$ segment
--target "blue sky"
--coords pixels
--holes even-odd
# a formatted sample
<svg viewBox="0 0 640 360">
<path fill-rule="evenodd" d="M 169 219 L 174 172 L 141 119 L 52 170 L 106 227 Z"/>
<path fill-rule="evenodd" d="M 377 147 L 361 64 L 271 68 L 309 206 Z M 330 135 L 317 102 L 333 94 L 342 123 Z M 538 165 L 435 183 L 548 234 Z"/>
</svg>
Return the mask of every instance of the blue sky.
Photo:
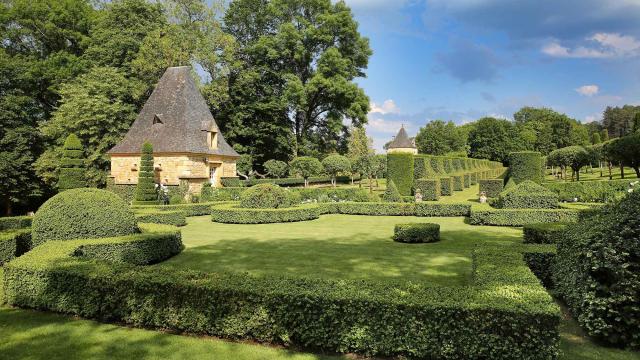
<svg viewBox="0 0 640 360">
<path fill-rule="evenodd" d="M 370 60 L 367 78 L 357 80 L 371 98 L 372 106 L 367 129 L 378 151 L 397 131 L 402 123 L 413 136 L 421 126 L 434 119 L 451 120 L 461 124 L 486 116 L 512 118 L 513 113 L 523 106 L 546 106 L 565 113 L 582 122 L 599 120 L 605 107 L 627 104 L 640 104 L 640 0 L 539 0 L 535 1 L 505 0 L 347 0 L 359 22 L 361 33 L 369 38 L 374 54 Z"/>
</svg>

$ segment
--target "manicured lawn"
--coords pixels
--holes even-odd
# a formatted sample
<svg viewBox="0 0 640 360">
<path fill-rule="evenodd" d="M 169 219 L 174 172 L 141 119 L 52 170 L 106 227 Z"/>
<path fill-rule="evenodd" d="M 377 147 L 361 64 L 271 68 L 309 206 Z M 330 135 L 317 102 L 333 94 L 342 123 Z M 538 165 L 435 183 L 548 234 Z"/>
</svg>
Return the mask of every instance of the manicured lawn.
<svg viewBox="0 0 640 360">
<path fill-rule="evenodd" d="M 186 249 L 179 255 L 156 266 L 212 272 L 221 271 L 244 271 L 257 275 L 278 275 L 348 279 L 357 279 L 428 282 L 446 285 L 466 285 L 471 274 L 471 253 L 474 246 L 484 243 L 500 244 L 506 246 L 521 241 L 521 229 L 490 227 L 476 227 L 465 224 L 463 218 L 373 217 L 365 216 L 327 215 L 317 220 L 297 223 L 253 225 L 236 225 L 213 223 L 209 217 L 188 218 L 189 225 L 183 229 L 183 239 Z M 433 244 L 401 244 L 391 240 L 395 224 L 407 222 L 434 222 L 441 225 L 441 241 Z"/>
<path fill-rule="evenodd" d="M 585 168 L 581 170 L 580 175 L 580 181 L 609 181 L 609 173 L 607 167 L 603 167 L 601 177 L 600 169 L 596 167 L 592 168 L 594 169 Z M 571 182 L 571 170 L 567 170 L 567 174 L 568 180 L 563 180 L 557 179 L 552 176 L 550 170 L 548 170 L 544 181 L 553 182 Z M 625 179 L 632 181 L 637 178 L 635 171 L 631 168 L 625 166 Z M 612 170 L 612 179 L 617 180 L 621 179 L 621 173 L 619 167 L 614 167 Z"/>
</svg>

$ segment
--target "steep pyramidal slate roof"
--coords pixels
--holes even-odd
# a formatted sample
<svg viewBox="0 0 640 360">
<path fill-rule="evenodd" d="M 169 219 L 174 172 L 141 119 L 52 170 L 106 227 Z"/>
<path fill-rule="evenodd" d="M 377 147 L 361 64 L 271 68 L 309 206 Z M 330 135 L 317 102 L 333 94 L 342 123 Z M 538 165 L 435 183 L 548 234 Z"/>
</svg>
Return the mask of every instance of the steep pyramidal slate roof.
<svg viewBox="0 0 640 360">
<path fill-rule="evenodd" d="M 401 128 L 398 133 L 390 144 L 389 143 L 388 149 L 399 148 L 416 148 L 415 144 L 411 140 L 403 126 Z"/>
<path fill-rule="evenodd" d="M 112 154 L 139 154 L 142 144 L 147 140 L 153 145 L 154 153 L 190 153 L 219 155 L 239 157 L 238 153 L 225 141 L 206 103 L 190 73 L 191 68 L 187 66 L 168 68 L 162 77 L 123 140 L 108 152 Z M 215 129 L 217 136 L 217 149 L 211 149 L 207 142 L 207 132 L 211 129 Z"/>
</svg>

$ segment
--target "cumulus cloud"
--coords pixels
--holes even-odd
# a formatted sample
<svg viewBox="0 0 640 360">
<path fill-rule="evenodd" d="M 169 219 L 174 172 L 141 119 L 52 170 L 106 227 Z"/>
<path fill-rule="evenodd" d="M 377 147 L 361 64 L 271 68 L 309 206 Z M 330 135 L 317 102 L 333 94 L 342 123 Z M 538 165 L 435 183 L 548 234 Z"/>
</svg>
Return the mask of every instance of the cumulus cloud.
<svg viewBox="0 0 640 360">
<path fill-rule="evenodd" d="M 438 64 L 434 70 L 437 72 L 444 72 L 463 82 L 480 81 L 491 81 L 497 77 L 500 61 L 491 49 L 485 46 L 466 41 L 455 41 L 450 52 L 436 54 L 436 60 Z"/>
<path fill-rule="evenodd" d="M 555 40 L 543 46 L 542 52 L 547 55 L 560 58 L 607 58 L 636 56 L 640 55 L 640 41 L 633 36 L 614 33 L 598 33 L 585 39 L 588 44 L 571 48 L 561 45 Z"/>
<path fill-rule="evenodd" d="M 400 111 L 399 110 L 393 99 L 387 99 L 389 100 L 385 100 L 382 104 L 378 104 L 374 102 L 371 103 L 371 107 L 370 114 L 376 114 L 374 113 L 383 114 L 393 113 L 397 113 Z"/>
<path fill-rule="evenodd" d="M 575 89 L 575 91 L 584 96 L 591 97 L 599 93 L 599 86 L 595 85 L 585 85 Z"/>
</svg>

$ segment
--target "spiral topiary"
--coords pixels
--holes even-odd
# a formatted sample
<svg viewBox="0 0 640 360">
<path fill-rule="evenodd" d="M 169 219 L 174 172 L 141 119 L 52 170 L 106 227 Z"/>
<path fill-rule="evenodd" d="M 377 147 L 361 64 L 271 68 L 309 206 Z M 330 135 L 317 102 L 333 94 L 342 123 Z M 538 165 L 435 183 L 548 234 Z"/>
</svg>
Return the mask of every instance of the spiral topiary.
<svg viewBox="0 0 640 360">
<path fill-rule="evenodd" d="M 290 207 L 296 204 L 297 202 L 296 196 L 289 191 L 274 184 L 258 184 L 246 190 L 241 194 L 240 203 L 240 207 L 245 208 L 267 209 L 269 208 L 273 209 Z"/>
<path fill-rule="evenodd" d="M 58 182 L 58 187 L 59 191 L 62 191 L 75 188 L 82 188 L 87 186 L 85 178 L 85 162 L 83 158 L 83 148 L 80 139 L 74 134 L 70 134 L 66 139 L 63 148 L 63 156 L 60 165 L 60 172 Z"/>
<path fill-rule="evenodd" d="M 126 203 L 119 197 L 110 191 L 88 188 L 67 190 L 53 197 L 43 204 L 34 216 L 32 224 L 32 234 L 34 246 L 50 240 L 63 240 L 100 238 L 127 235 L 138 232 L 135 216 Z"/>
</svg>

